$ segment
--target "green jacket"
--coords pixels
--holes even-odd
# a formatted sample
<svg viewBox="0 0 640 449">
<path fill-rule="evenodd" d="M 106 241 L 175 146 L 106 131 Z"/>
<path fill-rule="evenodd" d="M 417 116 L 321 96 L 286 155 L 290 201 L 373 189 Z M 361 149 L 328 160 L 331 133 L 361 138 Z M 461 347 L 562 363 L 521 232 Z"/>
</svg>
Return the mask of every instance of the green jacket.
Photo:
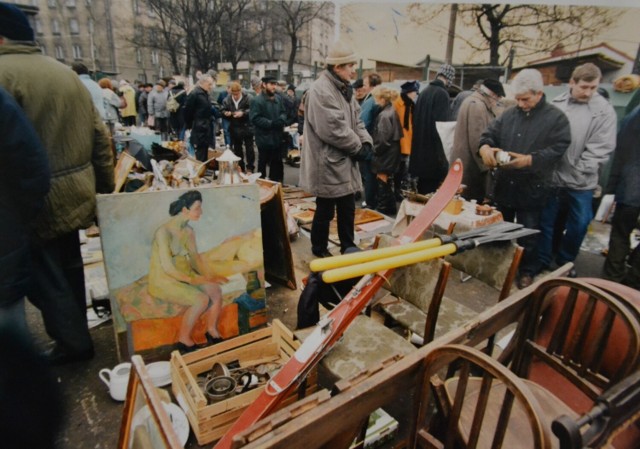
<svg viewBox="0 0 640 449">
<path fill-rule="evenodd" d="M 43 55 L 37 46 L 5 44 L 0 46 L 0 85 L 13 95 L 33 125 L 48 155 L 52 174 L 51 188 L 46 198 L 46 205 L 34 222 L 37 235 L 43 239 L 51 239 L 75 230 L 88 227 L 95 217 L 96 193 L 111 193 L 114 188 L 114 174 L 113 157 L 107 132 L 94 106 L 89 93 L 78 77 L 71 69 L 49 57 Z"/>
<path fill-rule="evenodd" d="M 286 121 L 286 111 L 281 97 L 276 94 L 271 100 L 266 94 L 262 93 L 251 100 L 250 108 L 250 121 L 254 128 L 255 141 L 259 150 L 272 150 L 282 148 L 283 132 Z"/>
</svg>

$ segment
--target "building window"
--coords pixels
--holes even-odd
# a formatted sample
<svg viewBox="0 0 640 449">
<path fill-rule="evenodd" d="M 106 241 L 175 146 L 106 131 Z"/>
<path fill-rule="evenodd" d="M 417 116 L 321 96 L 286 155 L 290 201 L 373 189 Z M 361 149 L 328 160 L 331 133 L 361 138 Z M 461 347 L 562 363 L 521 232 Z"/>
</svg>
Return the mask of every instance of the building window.
<svg viewBox="0 0 640 449">
<path fill-rule="evenodd" d="M 39 47 L 43 55 L 46 55 L 47 54 L 46 50 L 46 46 L 42 45 L 39 46 L 41 47 Z"/>
<path fill-rule="evenodd" d="M 283 51 L 283 44 L 281 40 L 275 40 L 274 43 L 274 49 L 276 52 L 280 52 Z"/>
<path fill-rule="evenodd" d="M 90 18 L 88 21 L 88 27 L 89 33 L 93 33 L 94 31 L 94 23 L 93 19 Z"/>
<path fill-rule="evenodd" d="M 76 0 L 66 0 L 66 3 L 65 3 L 68 8 L 75 8 L 76 6 Z"/>
<path fill-rule="evenodd" d="M 51 8 L 56 8 L 57 4 L 56 0 L 47 0 L 48 7 Z"/>
<path fill-rule="evenodd" d="M 78 44 L 74 44 L 73 47 L 73 56 L 75 60 L 81 60 L 83 57 L 82 51 L 82 47 Z"/>
<path fill-rule="evenodd" d="M 157 50 L 152 50 L 151 53 L 151 61 L 153 65 L 158 65 L 159 61 L 159 57 L 158 52 Z"/>
<path fill-rule="evenodd" d="M 137 63 L 141 63 L 142 61 L 142 53 L 140 49 L 136 49 L 136 61 Z"/>
<path fill-rule="evenodd" d="M 140 12 L 139 1 L 137 0 L 133 0 L 133 9 L 134 13 L 138 14 Z"/>
<path fill-rule="evenodd" d="M 60 60 L 64 60 L 64 50 L 62 46 L 60 45 L 56 45 L 55 49 L 56 59 Z"/>
<path fill-rule="evenodd" d="M 303 40 L 299 39 L 297 41 L 296 50 L 301 52 L 304 46 Z"/>
<path fill-rule="evenodd" d="M 72 19 L 69 19 L 69 25 L 70 33 L 73 34 L 79 34 L 79 27 L 78 20 L 74 18 L 70 18 Z"/>
<path fill-rule="evenodd" d="M 35 27 L 37 34 L 43 34 L 43 32 L 42 23 L 40 19 L 36 19 L 35 23 Z"/>
<path fill-rule="evenodd" d="M 52 33 L 55 35 L 59 35 L 60 33 L 60 27 L 59 23 L 57 19 L 52 19 L 51 26 L 52 24 Z"/>
<path fill-rule="evenodd" d="M 146 73 L 139 73 L 138 76 L 138 80 L 143 83 L 145 83 L 147 82 L 147 78 Z"/>
</svg>

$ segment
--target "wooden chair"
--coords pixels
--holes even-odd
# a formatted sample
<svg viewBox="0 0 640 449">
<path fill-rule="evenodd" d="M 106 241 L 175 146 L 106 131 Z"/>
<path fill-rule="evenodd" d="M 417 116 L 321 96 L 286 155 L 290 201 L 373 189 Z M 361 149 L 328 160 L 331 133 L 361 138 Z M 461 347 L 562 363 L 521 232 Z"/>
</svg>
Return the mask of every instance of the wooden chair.
<svg viewBox="0 0 640 449">
<path fill-rule="evenodd" d="M 523 254 L 524 248 L 512 242 L 497 242 L 483 245 L 471 250 L 455 255 L 447 256 L 446 260 L 456 269 L 470 276 L 499 291 L 497 302 L 503 301 L 510 294 Z"/>
<path fill-rule="evenodd" d="M 542 420 L 547 416 L 525 383 L 507 368 L 477 349 L 461 345 L 443 345 L 431 351 L 424 360 L 425 372 L 419 399 L 420 404 L 415 425 L 415 447 L 433 449 L 469 448 L 522 448 L 551 449 L 550 423 Z M 557 400 L 555 404 L 559 412 L 575 416 L 561 401 Z M 432 406 L 434 402 L 438 405 L 444 421 L 434 420 Z M 441 372 L 451 373 L 444 380 L 438 376 Z"/>
<path fill-rule="evenodd" d="M 462 325 L 474 317 L 478 313 L 466 306 L 466 298 L 453 296 L 451 293 L 445 294 L 439 306 L 441 311 L 438 317 L 437 328 L 430 329 L 432 323 L 427 323 L 427 318 L 431 315 L 428 311 L 430 304 L 424 294 L 414 294 L 419 290 L 417 286 L 424 278 L 409 270 L 397 270 L 390 280 L 395 298 L 388 298 L 378 305 L 386 316 L 423 338 L 425 344 L 431 341 L 435 335 L 439 336 Z M 477 279 L 498 291 L 495 302 L 500 302 L 509 295 L 512 287 L 523 252 L 521 247 L 509 242 L 481 246 L 457 255 L 444 258 L 452 267 Z"/>
<path fill-rule="evenodd" d="M 511 369 L 519 376 L 530 380 L 540 394 L 539 400 L 543 401 L 546 391 L 555 394 L 578 413 L 584 413 L 590 409 L 598 396 L 637 368 L 640 354 L 640 323 L 630 304 L 622 297 L 617 298 L 590 284 L 576 279 L 559 278 L 546 281 L 537 288 L 533 296 L 529 314 L 525 315 L 514 339 L 515 351 Z"/>
<path fill-rule="evenodd" d="M 499 441 L 486 441 L 481 431 L 487 406 L 483 401 L 489 403 L 501 395 L 506 386 L 485 381 L 468 380 L 470 367 L 460 369 L 451 363 L 430 365 L 436 356 L 427 357 L 426 379 L 440 367 L 448 367 L 446 382 L 432 381 L 432 387 L 438 392 L 437 403 L 449 426 L 444 447 L 453 447 L 452 435 L 456 435 L 456 442 L 463 447 L 522 447 L 519 442 L 529 441 L 521 437 L 510 440 L 511 429 L 528 428 L 535 421 L 542 423 L 546 432 L 550 434 L 551 421 L 564 414 L 571 420 L 577 420 L 579 415 L 588 412 L 597 398 L 610 387 L 638 368 L 640 345 L 640 323 L 623 297 L 617 298 L 590 284 L 573 279 L 558 278 L 543 282 L 536 289 L 517 329 L 512 348 L 511 373 L 521 379 L 519 387 L 526 390 L 522 395 L 532 397 L 538 405 L 536 420 L 528 414 L 516 413 L 501 408 L 495 426 Z M 417 426 L 418 441 L 426 441 L 426 447 L 440 447 L 430 439 L 432 424 L 424 428 L 429 397 L 424 393 L 429 387 L 423 385 L 423 400 Z M 498 360 L 476 354 L 474 374 L 485 378 L 488 364 L 494 372 L 506 369 Z M 463 404 L 480 404 L 478 413 Z M 505 395 L 505 403 L 512 402 L 509 397 L 510 393 Z M 557 447 L 557 440 L 551 439 L 552 443 Z"/>
<path fill-rule="evenodd" d="M 350 378 L 380 365 L 386 360 L 396 355 L 405 355 L 414 351 L 415 347 L 405 338 L 399 335 L 379 321 L 366 315 L 359 315 L 347 330 L 343 337 L 321 361 L 321 365 L 327 372 L 332 381 Z M 394 292 L 397 285 L 393 282 L 396 277 L 406 275 L 419 281 L 415 289 L 410 291 L 413 297 L 422 297 L 421 301 L 429 306 L 423 315 L 426 319 L 421 323 L 422 331 L 432 336 L 435 332 L 436 325 L 443 294 L 450 270 L 450 265 L 442 259 L 437 259 L 397 269 L 389 282 L 389 291 Z"/>
</svg>

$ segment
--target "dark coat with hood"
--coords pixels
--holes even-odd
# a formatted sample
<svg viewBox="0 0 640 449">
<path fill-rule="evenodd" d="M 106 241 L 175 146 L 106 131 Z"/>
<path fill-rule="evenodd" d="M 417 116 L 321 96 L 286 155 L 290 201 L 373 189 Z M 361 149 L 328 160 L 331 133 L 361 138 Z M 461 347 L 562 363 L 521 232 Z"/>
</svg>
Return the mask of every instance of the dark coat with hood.
<svg viewBox="0 0 640 449">
<path fill-rule="evenodd" d="M 413 132 L 409 170 L 410 174 L 419 178 L 432 180 L 435 188 L 444 180 L 448 171 L 448 162 L 445 155 L 442 143 L 436 129 L 436 121 L 449 121 L 451 113 L 449 95 L 442 80 L 436 79 L 430 83 L 428 87 L 419 94 L 414 110 L 413 121 Z"/>
<path fill-rule="evenodd" d="M 184 115 L 185 125 L 187 129 L 191 129 L 191 142 L 194 146 L 201 145 L 205 145 L 209 143 L 212 137 L 212 126 L 213 114 L 209 94 L 201 86 L 196 86 L 187 97 L 184 110 Z"/>
<path fill-rule="evenodd" d="M 521 169 L 498 169 L 495 190 L 495 200 L 498 206 L 526 210 L 542 208 L 551 188 L 550 182 L 554 168 L 571 143 L 571 135 L 569 121 L 561 110 L 547 102 L 544 94 L 537 105 L 527 112 L 516 106 L 509 108 L 499 117 L 492 121 L 480 138 L 478 149 L 486 144 L 492 147 L 527 155 L 532 155 L 532 166 Z"/>
<path fill-rule="evenodd" d="M 372 171 L 375 173 L 383 173 L 389 175 L 396 173 L 400 162 L 400 141 L 403 135 L 402 127 L 398 116 L 392 104 L 390 103 L 381 109 L 376 118 L 373 128 L 373 145 L 374 157 L 372 163 Z"/>
<path fill-rule="evenodd" d="M 44 204 L 44 200 L 50 186 L 50 171 L 47 155 L 39 140 L 35 131 L 19 106 L 5 90 L 0 87 L 0 156 L 2 160 L 0 167 L 0 217 L 0 278 L 0 308 L 25 296 L 30 277 L 29 262 L 29 239 L 31 232 L 31 223 Z"/>
</svg>

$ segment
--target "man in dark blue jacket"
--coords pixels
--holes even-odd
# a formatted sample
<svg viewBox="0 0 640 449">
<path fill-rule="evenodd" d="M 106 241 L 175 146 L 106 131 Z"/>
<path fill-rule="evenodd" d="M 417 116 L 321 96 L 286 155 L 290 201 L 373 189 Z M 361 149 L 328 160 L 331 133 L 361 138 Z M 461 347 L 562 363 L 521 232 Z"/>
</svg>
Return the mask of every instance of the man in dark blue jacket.
<svg viewBox="0 0 640 449">
<path fill-rule="evenodd" d="M 640 245 L 631 251 L 629 243 L 629 237 L 637 225 L 640 213 L 640 107 L 638 105 L 623 121 L 618 135 L 613 164 L 607 188 L 605 193 L 615 193 L 616 207 L 612 222 L 608 252 L 603 271 L 603 278 L 627 285 L 635 289 L 640 289 Z"/>
<path fill-rule="evenodd" d="M 44 199 L 50 187 L 50 171 L 47 155 L 33 127 L 11 95 L 0 87 L 0 156 L 3 162 L 0 166 L 0 217 L 0 276 L 0 322 L 5 321 L 16 327 L 26 331 L 23 299 L 26 295 L 31 273 L 29 258 L 30 224 L 44 204 Z"/>
<path fill-rule="evenodd" d="M 561 159 L 571 142 L 571 135 L 569 121 L 562 111 L 546 102 L 541 73 L 534 69 L 523 69 L 515 78 L 512 85 L 517 105 L 507 110 L 499 117 L 492 121 L 480 138 L 479 154 L 486 166 L 493 168 L 498 166 L 497 160 L 503 160 L 496 154 L 501 151 L 509 152 L 510 162 L 499 165 L 494 194 L 497 206 L 507 222 L 516 220 L 527 228 L 538 229 L 543 206 L 550 193 L 550 183 L 552 174 L 557 162 Z M 519 268 L 518 287 L 523 288 L 529 286 L 539 269 L 537 254 L 537 234 L 519 240 L 525 251 Z"/>
</svg>

